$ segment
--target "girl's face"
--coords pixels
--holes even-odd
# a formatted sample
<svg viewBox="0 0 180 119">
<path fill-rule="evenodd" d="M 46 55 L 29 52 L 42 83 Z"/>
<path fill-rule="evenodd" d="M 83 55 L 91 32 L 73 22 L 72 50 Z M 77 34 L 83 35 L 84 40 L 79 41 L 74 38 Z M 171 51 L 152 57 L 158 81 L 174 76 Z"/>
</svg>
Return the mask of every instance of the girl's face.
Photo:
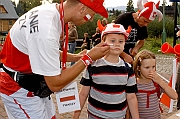
<svg viewBox="0 0 180 119">
<path fill-rule="evenodd" d="M 141 66 L 139 67 L 140 73 L 141 78 L 146 79 L 150 79 L 149 75 L 155 72 L 156 68 L 156 63 L 155 59 L 145 59 L 141 61 Z"/>
<path fill-rule="evenodd" d="M 106 37 L 105 41 L 109 46 L 110 44 L 110 54 L 113 55 L 119 55 L 123 52 L 125 43 L 125 36 L 122 34 L 107 34 Z"/>
</svg>

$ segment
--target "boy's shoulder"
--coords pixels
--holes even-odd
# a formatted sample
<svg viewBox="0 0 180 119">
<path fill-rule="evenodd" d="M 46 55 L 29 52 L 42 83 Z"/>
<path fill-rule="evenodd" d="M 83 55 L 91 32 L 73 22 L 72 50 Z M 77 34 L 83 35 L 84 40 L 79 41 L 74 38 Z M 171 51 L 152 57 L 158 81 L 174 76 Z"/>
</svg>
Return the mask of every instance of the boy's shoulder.
<svg viewBox="0 0 180 119">
<path fill-rule="evenodd" d="M 131 67 L 133 66 L 131 64 L 123 60 L 126 67 L 132 68 Z"/>
</svg>

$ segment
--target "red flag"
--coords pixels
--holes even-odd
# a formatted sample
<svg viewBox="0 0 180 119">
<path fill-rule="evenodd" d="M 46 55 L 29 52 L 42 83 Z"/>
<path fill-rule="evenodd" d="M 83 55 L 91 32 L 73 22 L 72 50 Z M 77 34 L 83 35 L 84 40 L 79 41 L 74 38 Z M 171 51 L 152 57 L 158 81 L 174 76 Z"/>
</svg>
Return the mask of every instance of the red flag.
<svg viewBox="0 0 180 119">
<path fill-rule="evenodd" d="M 160 100 L 160 102 L 170 108 L 170 104 L 171 100 L 164 92 Z M 172 87 L 172 75 L 170 81 L 168 85 L 171 87 Z"/>
</svg>

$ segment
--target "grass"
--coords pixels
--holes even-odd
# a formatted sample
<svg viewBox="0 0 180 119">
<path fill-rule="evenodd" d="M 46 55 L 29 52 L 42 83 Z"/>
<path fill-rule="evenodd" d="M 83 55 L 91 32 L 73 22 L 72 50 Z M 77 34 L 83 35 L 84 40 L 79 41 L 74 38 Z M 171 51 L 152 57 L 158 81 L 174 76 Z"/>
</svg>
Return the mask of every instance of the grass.
<svg viewBox="0 0 180 119">
<path fill-rule="evenodd" d="M 160 50 L 161 50 L 162 43 L 162 39 L 154 38 L 149 38 L 145 40 L 145 44 L 141 50 L 144 49 L 150 50 L 152 52 L 156 54 L 161 54 L 163 53 L 157 51 Z M 166 42 L 168 42 L 173 48 L 173 38 L 166 38 Z M 176 40 L 176 44 L 179 44 L 180 42 L 180 40 Z"/>
<path fill-rule="evenodd" d="M 76 55 L 78 53 L 82 50 L 80 49 L 76 49 L 75 52 Z"/>
</svg>

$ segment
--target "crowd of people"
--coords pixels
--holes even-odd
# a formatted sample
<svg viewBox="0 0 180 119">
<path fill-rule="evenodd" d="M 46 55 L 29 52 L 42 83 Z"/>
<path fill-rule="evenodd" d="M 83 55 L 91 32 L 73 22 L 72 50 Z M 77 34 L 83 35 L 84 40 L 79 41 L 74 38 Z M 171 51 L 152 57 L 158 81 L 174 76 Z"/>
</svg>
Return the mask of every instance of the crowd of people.
<svg viewBox="0 0 180 119">
<path fill-rule="evenodd" d="M 161 108 L 159 104 L 159 98 L 162 93 L 166 93 L 170 98 L 176 100 L 178 97 L 176 91 L 166 84 L 156 72 L 156 59 L 154 54 L 147 50 L 138 51 L 143 47 L 145 39 L 148 37 L 147 29 L 147 25 L 151 22 L 158 16 L 160 22 L 162 18 L 162 14 L 158 9 L 159 2 L 156 4 L 151 1 L 142 2 L 142 0 L 138 0 L 137 5 L 139 10 L 136 12 L 125 13 L 120 15 L 111 23 L 107 22 L 108 13 L 103 5 L 104 0 L 66 0 L 64 3 L 63 1 L 59 4 L 51 4 L 39 6 L 32 9 L 20 17 L 12 27 L 7 36 L 0 55 L 2 64 L 0 74 L 0 94 L 6 110 L 9 119 L 56 119 L 55 111 L 55 107 L 52 99 L 51 94 L 59 91 L 71 82 L 83 71 L 83 75 L 80 82 L 82 86 L 79 92 L 80 105 L 82 109 L 88 99 L 87 108 L 88 114 L 88 119 L 157 119 L 161 119 Z M 105 18 L 102 21 L 96 28 L 96 32 L 92 37 L 94 47 L 90 48 L 90 41 L 88 37 L 88 33 L 84 33 L 82 50 L 79 54 L 74 54 L 78 35 L 76 27 L 92 20 L 96 12 Z M 74 111 L 73 119 L 80 119 L 81 110 Z M 66 61 L 72 62 L 70 67 L 65 66 Z M 38 21 L 37 24 L 32 22 Z M 60 45 L 60 40 L 63 41 Z"/>
</svg>

